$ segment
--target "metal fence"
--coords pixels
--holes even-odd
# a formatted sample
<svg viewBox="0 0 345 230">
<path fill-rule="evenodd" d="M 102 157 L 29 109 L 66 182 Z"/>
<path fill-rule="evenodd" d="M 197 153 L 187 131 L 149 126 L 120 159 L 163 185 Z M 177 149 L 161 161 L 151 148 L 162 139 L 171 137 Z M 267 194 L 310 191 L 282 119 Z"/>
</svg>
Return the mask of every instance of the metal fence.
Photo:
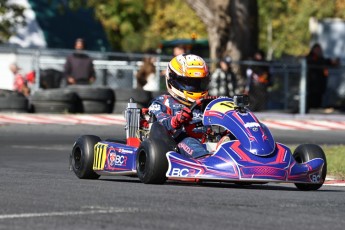
<svg viewBox="0 0 345 230">
<path fill-rule="evenodd" d="M 273 83 L 269 90 L 269 98 L 266 106 L 267 110 L 279 110 L 304 114 L 305 112 L 306 94 L 306 74 L 307 70 L 305 60 L 303 59 L 296 59 L 288 62 L 278 61 L 267 63 L 260 63 L 247 61 L 245 62 L 233 62 L 233 65 L 238 65 L 237 78 L 244 84 L 239 84 L 239 93 L 244 86 L 245 79 L 243 70 L 247 67 L 254 64 L 268 65 L 272 76 Z M 86 52 L 93 58 L 97 79 L 94 84 L 108 86 L 112 88 L 136 88 L 136 79 L 135 75 L 141 64 L 142 59 L 149 54 L 113 53 L 115 52 Z M 74 50 L 62 50 L 48 49 L 40 50 L 0 47 L 0 54 L 14 54 L 16 57 L 16 61 L 24 71 L 36 70 L 36 90 L 39 88 L 40 70 L 53 69 L 63 72 L 63 68 L 66 56 L 72 53 Z M 345 69 L 342 65 L 341 67 L 330 70 L 328 85 L 323 104 L 325 107 L 330 106 L 343 106 L 345 99 Z M 155 57 L 156 74 L 160 75 L 171 58 L 170 56 L 150 55 Z M 164 90 L 164 78 L 159 78 L 161 81 L 161 89 Z M 211 65 L 212 61 L 207 60 Z"/>
</svg>

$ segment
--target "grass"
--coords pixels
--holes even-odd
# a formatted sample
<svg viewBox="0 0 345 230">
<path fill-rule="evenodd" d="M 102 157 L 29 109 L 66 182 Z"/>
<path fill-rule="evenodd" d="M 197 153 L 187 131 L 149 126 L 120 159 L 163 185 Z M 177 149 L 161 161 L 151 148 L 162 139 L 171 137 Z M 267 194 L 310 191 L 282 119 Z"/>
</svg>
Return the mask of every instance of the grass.
<svg viewBox="0 0 345 230">
<path fill-rule="evenodd" d="M 322 145 L 321 147 L 324 151 L 326 155 L 327 163 L 327 177 L 332 177 L 336 179 L 343 180 L 345 180 L 345 145 Z M 291 147 L 292 153 L 296 147 L 297 146 L 291 146 Z"/>
<path fill-rule="evenodd" d="M 324 151 L 326 155 L 328 170 L 328 176 L 332 176 L 336 178 L 336 179 L 340 179 L 344 180 L 345 178 L 345 145 L 324 145 L 322 146 L 321 146 Z"/>
</svg>

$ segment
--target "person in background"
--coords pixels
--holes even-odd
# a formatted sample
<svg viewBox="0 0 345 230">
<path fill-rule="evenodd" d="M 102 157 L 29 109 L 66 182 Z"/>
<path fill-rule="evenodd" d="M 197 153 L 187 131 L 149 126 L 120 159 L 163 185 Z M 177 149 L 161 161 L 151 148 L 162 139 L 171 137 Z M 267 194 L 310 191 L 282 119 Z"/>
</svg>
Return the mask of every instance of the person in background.
<svg viewBox="0 0 345 230">
<path fill-rule="evenodd" d="M 151 57 L 146 57 L 143 59 L 143 63 L 138 71 L 136 76 L 137 80 L 137 88 L 146 90 L 147 91 L 158 91 L 159 89 L 158 79 L 156 77 L 156 70 L 154 64 L 153 65 L 154 59 Z"/>
<path fill-rule="evenodd" d="M 173 49 L 173 56 L 177 56 L 181 54 L 184 54 L 186 52 L 184 47 L 182 45 L 178 45 L 177 47 L 176 45 Z"/>
<path fill-rule="evenodd" d="M 268 97 L 268 89 L 271 85 L 271 75 L 269 70 L 269 66 L 265 59 L 264 51 L 258 50 L 254 55 L 252 61 L 258 62 L 250 66 L 246 71 L 247 81 L 244 93 L 249 95 L 250 102 L 250 106 L 249 106 L 252 111 L 261 111 L 266 109 Z"/>
<path fill-rule="evenodd" d="M 309 53 L 306 57 L 308 69 L 307 72 L 307 113 L 310 108 L 318 108 L 322 107 L 323 97 L 325 93 L 327 88 L 328 76 L 328 68 L 331 66 L 335 66 L 339 65 L 339 59 L 331 59 L 323 57 L 323 52 L 320 44 L 316 43 L 312 47 Z"/>
<path fill-rule="evenodd" d="M 13 88 L 16 92 L 24 94 L 25 96 L 29 96 L 30 94 L 30 90 L 28 86 L 27 85 L 27 81 L 22 74 L 19 73 L 20 69 L 17 64 L 14 63 L 9 66 L 11 72 L 13 73 L 14 77 L 14 83 Z"/>
<path fill-rule="evenodd" d="M 232 62 L 231 57 L 228 56 L 224 58 L 218 63 L 217 69 L 216 69 L 211 76 L 210 88 L 209 91 L 210 95 L 217 96 L 225 96 L 232 97 L 236 95 L 237 85 L 237 80 L 235 75 L 232 70 L 231 63 Z"/>
<path fill-rule="evenodd" d="M 93 64 L 93 60 L 83 51 L 85 47 L 85 44 L 83 39 L 82 38 L 78 38 L 75 42 L 75 52 L 67 57 L 66 60 L 64 68 L 64 72 L 66 77 L 67 85 L 82 84 L 90 84 L 94 82 L 96 78 Z"/>
</svg>

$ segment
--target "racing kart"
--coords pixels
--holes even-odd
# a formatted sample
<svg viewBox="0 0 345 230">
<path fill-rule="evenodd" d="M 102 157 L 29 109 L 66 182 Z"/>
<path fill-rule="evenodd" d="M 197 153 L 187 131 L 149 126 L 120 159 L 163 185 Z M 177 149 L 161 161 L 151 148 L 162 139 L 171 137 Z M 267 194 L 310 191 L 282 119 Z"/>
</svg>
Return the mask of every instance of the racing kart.
<svg viewBox="0 0 345 230">
<path fill-rule="evenodd" d="M 270 131 L 247 107 L 249 103 L 248 96 L 244 95 L 237 95 L 232 98 L 207 98 L 198 100 L 189 108 L 193 111 L 197 108 L 204 110 L 202 123 L 194 123 L 193 127 L 204 126 L 202 142 L 209 153 L 198 158 L 189 157 L 180 153 L 177 144 L 170 134 L 153 116 L 149 116 L 146 109 L 138 109 L 135 102 L 129 102 L 125 112 L 126 124 L 126 141 L 112 140 L 113 139 L 101 140 L 98 136 L 88 135 L 80 136 L 74 144 L 70 157 L 70 169 L 81 179 L 96 179 L 103 175 L 137 176 L 141 182 L 148 184 L 163 184 L 168 180 L 198 182 L 206 181 L 227 182 L 239 184 L 261 184 L 271 182 L 294 183 L 299 190 L 317 190 L 322 186 L 325 180 L 327 171 L 327 164 L 324 152 L 318 145 L 310 144 L 300 144 L 293 153 L 288 147 L 275 141 Z"/>
</svg>

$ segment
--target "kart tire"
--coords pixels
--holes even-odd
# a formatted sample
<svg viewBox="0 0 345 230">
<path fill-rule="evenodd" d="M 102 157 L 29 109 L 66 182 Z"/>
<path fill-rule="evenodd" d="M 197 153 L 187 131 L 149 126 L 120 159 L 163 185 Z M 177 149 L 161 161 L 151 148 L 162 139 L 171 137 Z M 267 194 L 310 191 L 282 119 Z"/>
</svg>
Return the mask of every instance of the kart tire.
<svg viewBox="0 0 345 230">
<path fill-rule="evenodd" d="M 78 138 L 73 147 L 72 151 L 70 155 L 70 167 L 74 172 L 78 178 L 83 179 L 97 179 L 101 176 L 99 175 L 93 171 L 94 149 L 95 144 L 102 140 L 98 136 L 90 135 L 83 135 Z"/>
<path fill-rule="evenodd" d="M 165 128 L 159 123 L 155 121 L 152 125 L 149 138 L 143 141 L 139 147 L 137 151 L 136 164 L 137 174 L 141 182 L 148 184 L 163 184 L 167 180 L 166 175 L 168 168 L 168 161 L 166 155 L 167 152 L 172 151 L 177 151 L 176 143 L 167 132 Z"/>
<path fill-rule="evenodd" d="M 321 174 L 322 179 L 322 183 L 318 184 L 317 184 L 295 183 L 296 187 L 301 190 L 306 191 L 316 190 L 320 188 L 325 180 L 327 172 L 327 163 L 325 154 L 321 147 L 317 145 L 311 144 L 303 144 L 298 146 L 295 150 L 293 154 L 294 159 L 299 163 L 303 163 L 311 160 L 316 158 L 320 158 L 324 160 L 324 165 L 322 169 L 322 176 Z"/>
<path fill-rule="evenodd" d="M 141 182 L 148 184 L 161 184 L 165 183 L 166 179 L 166 173 L 168 169 L 168 163 L 165 154 L 166 153 L 158 152 L 158 146 L 150 140 L 144 140 L 138 148 L 136 162 L 137 174 Z"/>
</svg>

